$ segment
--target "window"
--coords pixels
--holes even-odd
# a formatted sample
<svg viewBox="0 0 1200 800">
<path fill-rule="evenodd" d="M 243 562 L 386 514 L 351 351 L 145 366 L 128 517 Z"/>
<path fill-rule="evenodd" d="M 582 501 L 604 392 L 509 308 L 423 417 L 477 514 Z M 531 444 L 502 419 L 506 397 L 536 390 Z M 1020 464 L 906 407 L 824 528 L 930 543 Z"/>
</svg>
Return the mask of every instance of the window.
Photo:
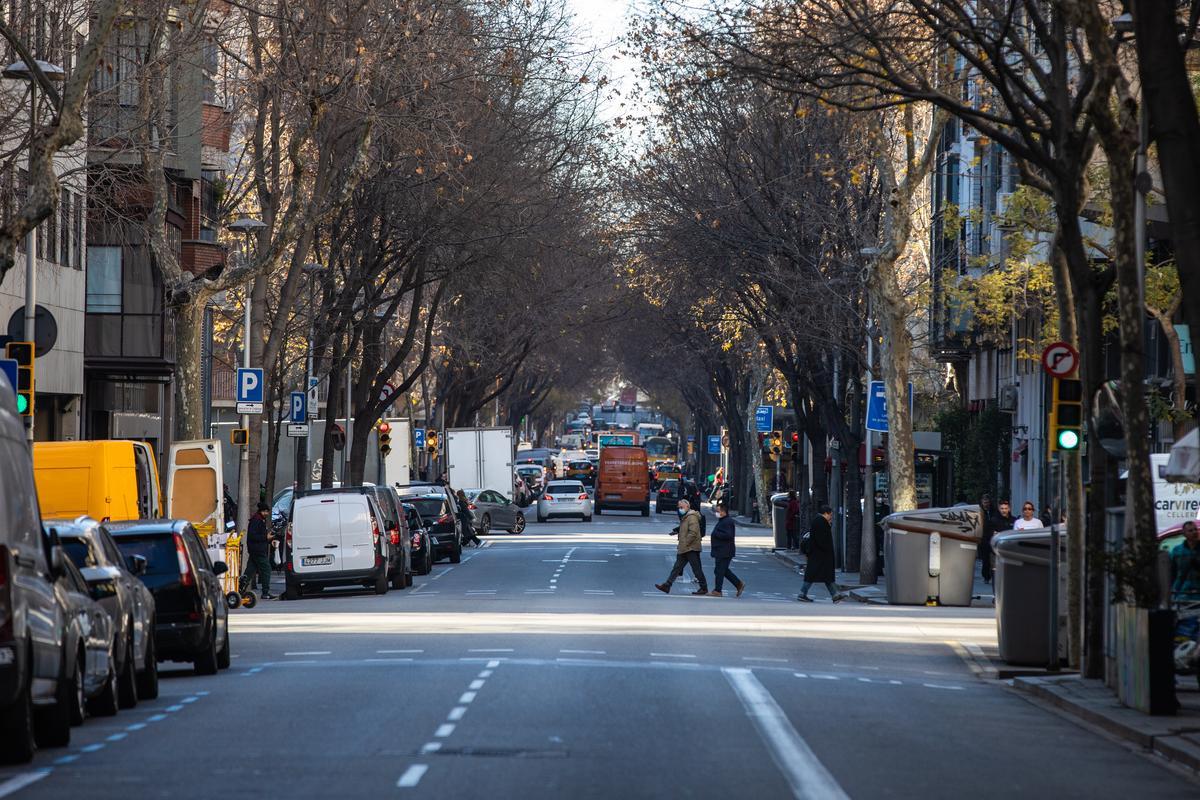
<svg viewBox="0 0 1200 800">
<path fill-rule="evenodd" d="M 85 242 L 83 232 L 83 212 L 84 198 L 81 196 L 77 196 L 73 205 L 73 226 L 75 246 L 72 262 L 72 266 L 77 269 L 82 268 L 82 254 L 85 246 Z"/>
<path fill-rule="evenodd" d="M 70 265 L 71 227 L 71 215 L 72 195 L 71 191 L 63 190 L 61 194 L 61 201 L 59 209 L 59 263 L 65 266 Z"/>
<path fill-rule="evenodd" d="M 86 313 L 122 313 L 122 253 L 120 247 L 110 246 L 89 246 L 88 250 L 86 288 Z"/>
</svg>

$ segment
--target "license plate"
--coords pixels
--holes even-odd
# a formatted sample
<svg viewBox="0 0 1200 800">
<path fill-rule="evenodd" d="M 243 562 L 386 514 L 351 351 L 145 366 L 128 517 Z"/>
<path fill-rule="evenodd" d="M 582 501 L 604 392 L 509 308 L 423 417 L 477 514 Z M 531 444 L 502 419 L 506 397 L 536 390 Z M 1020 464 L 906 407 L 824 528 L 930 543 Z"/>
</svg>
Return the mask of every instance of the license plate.
<svg viewBox="0 0 1200 800">
<path fill-rule="evenodd" d="M 11 648 L 0 648 L 0 665 L 12 665 L 15 661 L 15 651 Z"/>
<path fill-rule="evenodd" d="M 329 565 L 333 563 L 333 555 L 322 555 L 320 556 L 312 556 L 302 557 L 302 566 L 310 566 Z"/>
<path fill-rule="evenodd" d="M 618 494 L 607 494 L 604 499 L 609 499 L 611 500 L 616 499 L 620 499 L 622 495 Z"/>
</svg>

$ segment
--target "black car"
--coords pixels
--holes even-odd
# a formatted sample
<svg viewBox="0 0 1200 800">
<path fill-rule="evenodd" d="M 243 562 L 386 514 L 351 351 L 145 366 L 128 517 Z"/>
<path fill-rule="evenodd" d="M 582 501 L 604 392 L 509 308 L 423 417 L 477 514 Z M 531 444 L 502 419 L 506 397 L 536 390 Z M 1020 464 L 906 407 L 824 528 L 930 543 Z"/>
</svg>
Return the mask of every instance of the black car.
<svg viewBox="0 0 1200 800">
<path fill-rule="evenodd" d="M 678 502 L 682 497 L 682 486 L 681 481 L 674 479 L 667 479 L 661 483 L 655 495 L 655 509 L 656 513 L 672 512 L 676 510 Z"/>
<path fill-rule="evenodd" d="M 405 514 L 405 523 L 408 529 L 411 540 L 411 550 L 412 570 L 419 575 L 428 575 L 431 571 L 434 560 L 432 540 L 426 529 L 426 524 L 420 514 L 412 504 L 406 502 L 401 504 Z"/>
<path fill-rule="evenodd" d="M 400 512 L 400 499 L 395 489 L 389 486 L 364 485 L 294 492 L 293 499 L 313 494 L 356 493 L 368 495 L 375 498 L 377 504 L 384 517 L 384 526 L 388 536 L 388 555 L 389 561 L 388 572 L 392 588 L 399 590 L 412 586 L 414 572 L 412 546 L 408 529 Z M 291 519 L 292 515 L 290 504 L 286 513 L 286 519 Z"/>
<path fill-rule="evenodd" d="M 146 567 L 141 579 L 155 597 L 155 643 L 157 660 L 192 661 L 197 674 L 210 675 L 230 665 L 230 653 L 227 608 L 220 576 L 227 571 L 225 562 L 212 562 L 191 523 L 185 520 L 165 520 L 161 519 L 104 523 L 126 558 L 137 556 L 145 559 Z"/>
<path fill-rule="evenodd" d="M 461 559 L 462 541 L 459 522 L 450 498 L 446 493 L 430 491 L 431 493 L 404 497 L 405 503 L 412 505 L 426 524 L 424 529 L 431 540 L 433 561 L 449 558 L 451 563 L 459 563 Z"/>
</svg>

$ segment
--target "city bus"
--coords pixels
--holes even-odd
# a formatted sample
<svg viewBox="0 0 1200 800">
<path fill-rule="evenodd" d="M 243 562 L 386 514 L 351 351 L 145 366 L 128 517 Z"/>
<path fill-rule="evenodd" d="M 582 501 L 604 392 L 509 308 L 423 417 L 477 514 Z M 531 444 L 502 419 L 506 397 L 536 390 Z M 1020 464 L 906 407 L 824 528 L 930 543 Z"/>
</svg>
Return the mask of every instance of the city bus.
<svg viewBox="0 0 1200 800">
<path fill-rule="evenodd" d="M 678 457 L 678 448 L 674 440 L 665 436 L 651 436 L 646 438 L 644 444 L 648 461 L 652 463 L 665 460 L 676 461 Z"/>
</svg>

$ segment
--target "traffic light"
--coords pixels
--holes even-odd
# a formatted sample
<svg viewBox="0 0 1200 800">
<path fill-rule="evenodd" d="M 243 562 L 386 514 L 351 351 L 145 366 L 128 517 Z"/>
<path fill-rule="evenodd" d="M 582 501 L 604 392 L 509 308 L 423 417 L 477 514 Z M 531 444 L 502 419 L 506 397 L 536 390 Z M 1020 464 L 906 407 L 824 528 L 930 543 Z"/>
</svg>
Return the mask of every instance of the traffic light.
<svg viewBox="0 0 1200 800">
<path fill-rule="evenodd" d="M 770 434 L 770 450 L 772 459 L 777 460 L 783 452 L 783 435 L 781 431 L 772 431 Z"/>
<path fill-rule="evenodd" d="M 430 456 L 436 456 L 438 452 L 438 436 L 435 430 L 431 429 L 427 431 L 426 438 L 426 447 L 427 451 Z"/>
<path fill-rule="evenodd" d="M 1055 378 L 1053 381 L 1051 414 L 1049 422 L 1050 434 L 1049 451 L 1066 452 L 1078 450 L 1082 439 L 1082 383 L 1076 378 Z"/>
<path fill-rule="evenodd" d="M 6 358 L 17 360 L 17 371 L 16 402 L 18 413 L 23 416 L 34 416 L 35 384 L 34 367 L 35 353 L 34 342 L 10 342 L 6 345 L 5 352 Z"/>
<path fill-rule="evenodd" d="M 335 423 L 331 431 L 332 445 L 335 451 L 340 451 L 344 449 L 346 442 L 346 434 L 344 429 L 339 424 Z"/>
<path fill-rule="evenodd" d="M 249 430 L 244 428 L 239 428 L 231 430 L 230 437 L 231 443 L 235 446 L 248 446 L 249 440 Z"/>
<path fill-rule="evenodd" d="M 391 436 L 390 438 L 391 427 L 389 423 L 381 421 L 377 426 L 378 436 L 378 446 L 381 454 L 385 456 L 389 454 L 391 450 Z"/>
</svg>

